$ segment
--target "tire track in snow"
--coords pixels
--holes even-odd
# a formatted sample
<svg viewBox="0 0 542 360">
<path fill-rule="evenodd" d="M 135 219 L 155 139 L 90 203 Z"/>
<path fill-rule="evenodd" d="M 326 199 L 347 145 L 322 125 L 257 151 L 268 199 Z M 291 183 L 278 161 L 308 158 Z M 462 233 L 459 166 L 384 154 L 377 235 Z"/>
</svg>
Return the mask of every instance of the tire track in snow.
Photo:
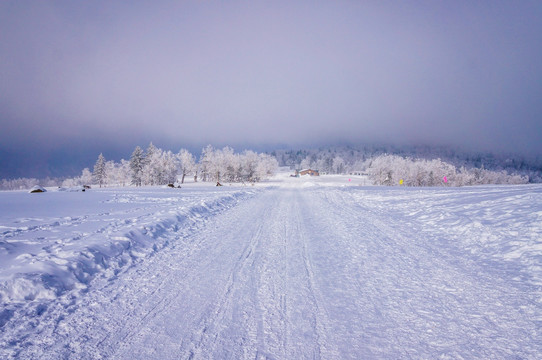
<svg viewBox="0 0 542 360">
<path fill-rule="evenodd" d="M 246 284 L 247 280 L 247 276 L 246 272 L 248 267 L 253 267 L 258 255 L 256 251 L 257 247 L 259 247 L 262 235 L 263 222 L 255 222 L 256 228 L 250 231 L 249 241 L 235 262 L 234 262 L 225 286 L 213 310 L 208 313 L 203 314 L 203 316 L 194 332 L 195 339 L 191 341 L 186 351 L 190 359 L 203 356 L 205 354 L 209 355 L 213 354 L 217 351 L 218 341 L 220 334 L 228 315 L 233 316 L 234 296 L 240 285 Z M 258 210 L 263 219 L 268 218 L 269 208 Z M 239 240 L 243 237 L 239 235 Z M 246 235 L 245 230 L 243 235 Z"/>
<path fill-rule="evenodd" d="M 281 190 L 269 193 L 262 202 L 266 204 L 264 210 L 253 211 L 253 216 L 245 221 L 260 223 L 255 233 L 244 231 L 243 236 L 252 237 L 250 256 L 241 255 L 240 260 L 244 258 L 248 260 L 236 266 L 237 280 L 228 282 L 228 299 L 218 301 L 215 313 L 221 313 L 216 317 L 209 317 L 203 322 L 206 330 L 202 340 L 187 354 L 196 358 L 223 357 L 228 358 L 267 359 L 302 358 L 310 354 L 310 358 L 320 358 L 322 344 L 318 340 L 326 337 L 319 329 L 319 315 L 316 311 L 315 296 L 310 283 L 310 272 L 307 268 L 308 261 L 303 250 L 303 242 L 307 237 L 303 229 L 299 215 L 298 197 L 293 193 L 286 194 Z M 247 331 L 240 330 L 237 321 L 245 327 Z M 232 293 L 237 302 L 231 303 Z M 221 328 L 222 332 L 217 332 L 216 328 Z"/>
<path fill-rule="evenodd" d="M 270 218 L 266 220 L 267 224 L 262 249 L 261 261 L 253 270 L 253 277 L 257 279 L 257 306 L 259 310 L 258 352 L 256 358 L 268 359 L 325 358 L 326 350 L 330 346 L 325 342 L 326 336 L 322 323 L 326 322 L 317 301 L 317 296 L 313 288 L 312 273 L 305 249 L 309 236 L 304 226 L 300 213 L 299 197 L 296 191 L 281 189 L 275 194 L 276 198 Z"/>
<path fill-rule="evenodd" d="M 307 249 L 311 236 L 300 214 L 301 205 L 295 191 L 271 190 L 251 204 L 243 204 L 235 211 L 220 219 L 196 237 L 207 239 L 216 239 L 215 248 L 202 248 L 193 256 L 201 270 L 185 277 L 184 281 L 205 288 L 210 286 L 200 284 L 209 280 L 200 277 L 212 277 L 216 281 L 214 294 L 188 287 L 178 290 L 179 298 L 163 308 L 146 328 L 150 326 L 156 332 L 142 329 L 152 341 L 157 341 L 158 324 L 176 318 L 179 308 L 193 315 L 182 317 L 185 329 L 178 328 L 171 331 L 179 339 L 177 357 L 198 359 L 213 358 L 266 359 L 299 358 L 329 358 L 338 353 L 328 339 L 324 307 L 318 303 L 318 293 Z M 142 349 L 142 337 L 135 338 L 114 355 L 121 358 L 141 356 L 130 349 Z M 189 299 L 187 291 L 207 293 L 201 299 L 202 305 Z M 172 344 L 170 352 L 149 352 L 144 355 L 173 357 L 174 351 Z M 217 272 L 214 268 L 213 263 L 221 268 L 230 270 Z M 178 301 L 183 298 L 187 302 L 184 307 Z M 172 339 L 161 338 L 167 345 Z M 182 265 L 183 271 L 188 271 L 187 265 Z"/>
<path fill-rule="evenodd" d="M 228 229 L 223 229 L 223 225 L 230 222 L 225 220 L 220 216 L 211 222 L 203 232 L 195 235 L 193 240 L 200 246 L 194 247 L 191 256 L 179 258 L 188 260 L 183 264 L 179 264 L 178 270 L 172 275 L 172 279 L 164 282 L 164 293 L 170 300 L 162 305 L 153 317 L 149 319 L 149 323 L 137 325 L 137 332 L 144 335 L 131 336 L 126 345 L 114 355 L 123 358 L 127 356 L 139 358 L 144 358 L 132 349 L 140 349 L 142 342 L 155 341 L 158 335 L 162 336 L 168 351 L 158 350 L 146 353 L 149 357 L 164 356 L 169 357 L 180 352 L 182 358 L 194 357 L 198 358 L 205 357 L 204 352 L 212 350 L 218 334 L 228 310 L 231 308 L 234 286 L 237 282 L 239 273 L 252 256 L 254 242 L 246 242 L 239 236 L 227 240 L 242 240 L 229 245 L 236 245 L 229 248 L 224 243 L 219 230 L 209 230 L 209 227 L 221 230 L 229 234 L 235 234 L 234 224 Z M 172 325 L 168 334 L 159 334 L 165 331 L 159 327 L 161 323 L 171 321 L 175 322 L 178 317 L 180 324 L 186 324 L 187 330 Z M 203 305 L 195 313 L 193 307 L 201 305 L 194 300 L 195 291 Z M 213 271 L 213 264 L 219 264 L 220 271 Z M 221 260 L 233 259 L 238 256 L 235 262 L 227 261 L 223 264 Z M 183 282 L 184 286 L 179 286 L 179 281 Z M 193 315 L 190 319 L 185 315 Z M 242 255 L 238 255 L 237 248 Z M 240 249 L 246 243 L 245 248 Z"/>
<path fill-rule="evenodd" d="M 237 302 L 241 296 L 250 301 L 250 295 L 244 287 L 247 283 L 249 271 L 257 256 L 257 249 L 261 236 L 262 223 L 253 219 L 267 217 L 266 206 L 258 206 L 258 201 L 255 208 L 254 203 L 242 203 L 233 211 L 216 218 L 200 233 L 193 236 L 202 245 L 187 263 L 180 266 L 178 270 L 186 275 L 183 281 L 187 285 L 180 287 L 176 285 L 170 286 L 178 295 L 170 306 L 152 320 L 152 324 L 143 326 L 157 330 L 153 332 L 143 328 L 150 341 L 156 340 L 158 333 L 165 331 L 159 326 L 164 322 L 178 320 L 180 326 L 171 326 L 169 334 L 172 338 L 164 339 L 171 352 L 159 351 L 145 354 L 151 356 L 157 356 L 189 358 L 209 358 L 218 353 L 225 357 L 241 357 L 246 358 L 255 356 L 256 329 L 254 304 L 249 301 L 244 301 L 245 309 L 239 309 Z M 122 358 L 129 356 L 142 356 L 135 353 L 133 349 L 141 349 L 142 345 L 141 339 L 134 339 L 132 344 L 115 355 Z M 248 311 L 247 317 L 240 310 Z"/>
<path fill-rule="evenodd" d="M 301 251 L 301 256 L 308 289 L 314 309 L 314 328 L 316 336 L 316 342 L 318 346 L 318 352 L 312 354 L 312 358 L 339 358 L 339 352 L 334 341 L 328 312 L 322 297 L 319 279 L 316 280 L 310 248 L 314 246 L 319 246 L 314 244 L 314 230 L 310 223 L 309 219 L 314 215 L 314 210 L 312 207 L 312 202 L 307 202 L 298 192 L 296 195 L 296 206 L 292 215 L 298 228 L 297 232 L 300 240 L 299 246 Z"/>
</svg>

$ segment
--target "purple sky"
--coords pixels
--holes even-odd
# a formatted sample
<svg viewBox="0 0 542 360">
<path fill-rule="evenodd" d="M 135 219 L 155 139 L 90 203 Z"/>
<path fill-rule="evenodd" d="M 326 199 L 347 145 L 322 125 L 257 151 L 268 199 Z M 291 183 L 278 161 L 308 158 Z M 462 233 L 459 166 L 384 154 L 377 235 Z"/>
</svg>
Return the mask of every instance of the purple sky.
<svg viewBox="0 0 542 360">
<path fill-rule="evenodd" d="M 493 151 L 512 151 L 527 154 L 542 154 L 542 1 L 203 1 L 4 1 L 0 2 L 0 177 L 9 177 L 9 171 L 20 176 L 37 167 L 34 158 L 42 162 L 39 172 L 49 171 L 52 165 L 87 157 L 95 159 L 101 151 L 107 158 L 128 157 L 135 145 L 146 146 L 150 141 L 176 151 L 181 147 L 200 148 L 206 144 L 261 147 L 319 145 L 349 143 L 438 144 Z"/>
</svg>

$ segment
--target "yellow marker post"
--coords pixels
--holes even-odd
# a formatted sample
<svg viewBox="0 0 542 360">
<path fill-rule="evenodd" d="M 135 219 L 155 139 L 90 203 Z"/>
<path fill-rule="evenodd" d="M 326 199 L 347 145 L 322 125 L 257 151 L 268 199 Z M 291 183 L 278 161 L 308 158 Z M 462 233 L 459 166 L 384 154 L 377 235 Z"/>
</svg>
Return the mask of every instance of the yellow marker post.
<svg viewBox="0 0 542 360">
<path fill-rule="evenodd" d="M 403 179 L 400 179 L 399 184 L 402 185 L 403 185 Z"/>
</svg>

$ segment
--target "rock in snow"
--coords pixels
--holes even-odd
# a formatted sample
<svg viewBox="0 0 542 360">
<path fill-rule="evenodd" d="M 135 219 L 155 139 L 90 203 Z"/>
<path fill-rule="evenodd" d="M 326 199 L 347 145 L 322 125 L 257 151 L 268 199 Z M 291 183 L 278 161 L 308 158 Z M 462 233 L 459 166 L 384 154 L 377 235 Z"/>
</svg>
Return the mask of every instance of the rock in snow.
<svg viewBox="0 0 542 360">
<path fill-rule="evenodd" d="M 38 185 L 37 185 L 33 187 L 29 190 L 29 193 L 42 193 L 48 191 L 45 188 Z"/>
</svg>

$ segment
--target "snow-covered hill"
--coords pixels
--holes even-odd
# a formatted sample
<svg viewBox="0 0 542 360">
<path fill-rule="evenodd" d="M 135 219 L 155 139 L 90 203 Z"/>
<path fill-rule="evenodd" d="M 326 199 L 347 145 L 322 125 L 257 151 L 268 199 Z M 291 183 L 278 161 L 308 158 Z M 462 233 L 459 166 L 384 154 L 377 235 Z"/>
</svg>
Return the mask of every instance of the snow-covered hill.
<svg viewBox="0 0 542 360">
<path fill-rule="evenodd" d="M 94 189 L 86 192 L 0 192 L 0 358 L 116 358 L 120 359 L 179 358 L 267 358 L 271 359 L 314 358 L 541 358 L 542 346 L 542 185 L 449 188 L 400 188 L 366 187 L 364 177 L 290 178 L 283 173 L 269 183 L 247 187 L 191 185 L 179 189 L 147 188 Z"/>
</svg>

